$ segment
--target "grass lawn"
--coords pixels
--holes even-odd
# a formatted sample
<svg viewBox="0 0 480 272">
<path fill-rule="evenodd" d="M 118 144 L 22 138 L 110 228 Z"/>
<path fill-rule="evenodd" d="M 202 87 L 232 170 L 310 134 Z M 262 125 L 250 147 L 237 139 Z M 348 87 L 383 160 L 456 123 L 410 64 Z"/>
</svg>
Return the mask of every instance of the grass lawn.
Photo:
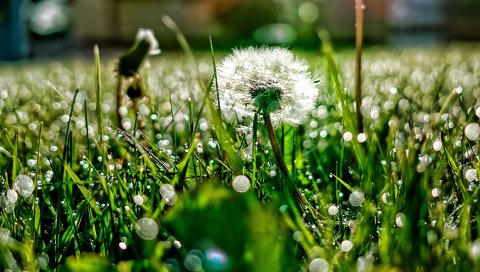
<svg viewBox="0 0 480 272">
<path fill-rule="evenodd" d="M 214 66 L 211 53 L 195 53 L 195 59 L 181 53 L 161 53 L 141 68 L 143 99 L 125 98 L 121 111 L 122 121 L 117 123 L 115 59 L 78 59 L 0 65 L 0 267 L 5 271 L 214 271 L 426 271 L 469 271 L 480 266 L 480 219 L 479 192 L 480 44 L 454 44 L 437 48 L 392 49 L 370 48 L 363 53 L 363 110 L 364 132 L 357 131 L 354 98 L 354 52 L 333 54 L 327 45 L 322 52 L 294 51 L 297 56 L 307 61 L 319 95 L 307 119 L 298 125 L 274 124 L 275 136 L 290 176 L 286 177 L 276 158 L 265 123 L 259 118 L 254 125 L 224 117 L 226 113 L 217 107 Z M 217 67 L 226 54 L 216 53 L 213 58 Z M 132 88 L 132 78 L 124 82 Z"/>
</svg>

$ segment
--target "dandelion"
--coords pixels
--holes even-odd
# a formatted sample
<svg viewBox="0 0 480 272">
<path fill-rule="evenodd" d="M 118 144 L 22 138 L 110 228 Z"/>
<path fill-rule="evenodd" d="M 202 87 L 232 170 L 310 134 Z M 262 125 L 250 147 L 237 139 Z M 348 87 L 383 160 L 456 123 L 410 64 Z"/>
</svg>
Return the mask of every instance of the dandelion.
<svg viewBox="0 0 480 272">
<path fill-rule="evenodd" d="M 253 120 L 254 128 L 258 117 L 263 117 L 264 124 L 279 168 L 286 179 L 291 181 L 288 169 L 284 160 L 277 141 L 273 125 L 282 123 L 294 125 L 301 123 L 314 108 L 314 102 L 317 96 L 318 92 L 305 63 L 297 58 L 287 49 L 276 47 L 266 47 L 258 49 L 251 48 L 236 50 L 219 65 L 217 71 L 219 106 L 227 119 Z M 297 200 L 303 204 L 308 205 L 306 200 L 294 187 L 293 182 L 286 182 L 289 190 L 296 193 Z"/>
<path fill-rule="evenodd" d="M 117 122 L 119 127 L 126 129 L 122 122 L 122 117 L 121 110 L 124 105 L 124 101 L 123 81 L 130 78 L 132 79 L 130 84 L 127 89 L 127 95 L 132 99 L 134 104 L 133 106 L 135 111 L 138 112 L 138 100 L 145 97 L 144 86 L 142 79 L 139 73 L 140 68 L 147 58 L 148 55 L 156 55 L 160 53 L 157 41 L 152 30 L 141 28 L 137 32 L 134 45 L 120 57 L 118 64 L 118 77 L 116 94 L 117 96 Z"/>
<path fill-rule="evenodd" d="M 274 123 L 298 124 L 305 120 L 309 112 L 314 109 L 314 102 L 317 96 L 318 92 L 305 63 L 297 58 L 287 49 L 277 47 L 267 48 L 251 48 L 236 50 L 218 66 L 217 71 L 220 106 L 227 119 L 231 120 L 235 118 L 243 119 L 248 118 L 252 120 L 255 114 L 270 115 Z"/>
<path fill-rule="evenodd" d="M 143 40 L 147 42 L 149 45 L 149 49 L 148 54 L 151 55 L 156 55 L 160 54 L 161 50 L 159 49 L 159 45 L 157 40 L 154 35 L 153 31 L 151 29 L 143 28 L 139 28 L 136 34 L 136 39 L 135 37 L 136 42 L 139 42 Z"/>
<path fill-rule="evenodd" d="M 266 47 L 257 49 L 251 48 L 236 50 L 219 65 L 217 71 L 220 107 L 226 118 L 231 120 L 236 118 L 252 120 L 258 114 L 263 116 L 274 152 L 277 156 L 275 149 L 276 143 L 272 123 L 298 124 L 305 120 L 308 114 L 314 107 L 314 102 L 318 92 L 308 71 L 308 67 L 303 61 L 299 60 L 287 49 L 276 47 L 270 48 Z"/>
</svg>

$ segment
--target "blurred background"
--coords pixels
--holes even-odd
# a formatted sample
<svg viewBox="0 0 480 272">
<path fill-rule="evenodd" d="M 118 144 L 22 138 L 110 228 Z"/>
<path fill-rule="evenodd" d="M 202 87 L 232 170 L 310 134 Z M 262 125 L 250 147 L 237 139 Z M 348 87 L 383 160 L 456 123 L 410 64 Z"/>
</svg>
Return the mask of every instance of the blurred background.
<svg viewBox="0 0 480 272">
<path fill-rule="evenodd" d="M 162 50 L 176 50 L 178 46 L 173 35 L 162 23 L 162 15 L 167 14 L 178 24 L 193 47 L 200 50 L 209 48 L 208 35 L 212 36 L 216 49 L 226 49 L 247 45 L 270 44 L 316 49 L 319 44 L 317 30 L 323 28 L 329 32 L 334 41 L 335 46 L 353 46 L 355 30 L 354 21 L 354 0 L 136 0 L 0 0 L 0 61 L 5 61 L 33 58 L 54 57 L 90 52 L 93 44 L 98 43 L 101 48 L 118 49 L 128 47 L 132 42 L 138 28 L 142 27 L 154 29 Z M 365 0 L 366 7 L 365 12 L 364 38 L 367 45 L 383 45 L 395 47 L 440 44 L 455 41 L 475 41 L 480 39 L 480 0 L 387 0 L 383 1 Z"/>
</svg>

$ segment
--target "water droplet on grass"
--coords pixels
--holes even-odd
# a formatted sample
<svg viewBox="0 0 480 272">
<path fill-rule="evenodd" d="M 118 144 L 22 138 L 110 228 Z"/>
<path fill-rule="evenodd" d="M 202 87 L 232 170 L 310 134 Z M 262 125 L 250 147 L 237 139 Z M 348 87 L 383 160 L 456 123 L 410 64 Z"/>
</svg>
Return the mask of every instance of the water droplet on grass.
<svg viewBox="0 0 480 272">
<path fill-rule="evenodd" d="M 442 149 L 443 145 L 441 140 L 439 139 L 438 139 L 434 141 L 433 145 L 433 149 L 438 152 L 439 151 Z"/>
<path fill-rule="evenodd" d="M 476 123 L 469 123 L 465 128 L 465 135 L 469 140 L 473 141 L 477 140 L 480 134 L 480 126 Z"/>
<path fill-rule="evenodd" d="M 165 200 L 166 204 L 171 206 L 176 204 L 177 200 L 177 195 L 176 193 L 172 196 L 174 197 L 169 198 L 165 198 Z"/>
<path fill-rule="evenodd" d="M 8 191 L 7 189 L 6 197 L 7 201 L 11 203 L 11 204 L 15 204 L 18 199 L 18 195 L 16 191 L 14 190 L 9 189 Z"/>
<path fill-rule="evenodd" d="M 346 240 L 342 241 L 342 242 L 340 246 L 340 250 L 343 252 L 349 252 L 353 247 L 353 243 L 349 240 Z"/>
<path fill-rule="evenodd" d="M 465 176 L 466 180 L 470 182 L 474 181 L 477 175 L 476 173 L 476 169 L 471 168 L 469 169 L 465 172 Z"/>
<path fill-rule="evenodd" d="M 389 204 L 390 202 L 390 193 L 388 192 L 386 192 L 382 194 L 381 198 L 383 203 L 385 204 Z"/>
<path fill-rule="evenodd" d="M 303 240 L 304 236 L 302 232 L 300 231 L 295 231 L 293 234 L 293 240 L 297 242 L 299 242 Z"/>
<path fill-rule="evenodd" d="M 321 258 L 316 258 L 312 260 L 309 265 L 309 272 L 328 272 L 329 270 L 329 263 L 325 260 Z"/>
<path fill-rule="evenodd" d="M 335 205 L 331 205 L 328 209 L 328 213 L 333 216 L 337 215 L 339 211 L 339 208 Z"/>
<path fill-rule="evenodd" d="M 138 220 L 135 226 L 135 230 L 138 235 L 143 239 L 146 240 L 152 240 L 157 236 L 159 229 L 157 224 L 153 219 L 146 217 L 145 217 Z"/>
<path fill-rule="evenodd" d="M 432 189 L 432 196 L 435 198 L 439 197 L 441 194 L 441 190 L 439 188 L 436 188 Z"/>
<path fill-rule="evenodd" d="M 30 196 L 32 193 L 34 189 L 34 185 L 33 181 L 29 176 L 25 175 L 18 175 L 15 181 L 14 188 L 21 196 L 26 197 Z"/>
<path fill-rule="evenodd" d="M 180 249 L 181 247 L 182 246 L 180 241 L 176 240 L 173 242 L 173 246 L 177 249 Z"/>
<path fill-rule="evenodd" d="M 357 191 L 352 192 L 349 197 L 349 201 L 352 206 L 357 207 L 362 205 L 365 199 L 364 194 L 363 192 L 357 190 Z"/>
<path fill-rule="evenodd" d="M 235 191 L 242 193 L 246 192 L 249 190 L 250 186 L 250 181 L 248 178 L 248 177 L 241 175 L 237 176 L 236 176 L 232 182 L 232 185 Z"/>
<path fill-rule="evenodd" d="M 214 247 L 215 248 L 210 248 L 206 250 L 205 251 L 205 258 L 206 260 L 205 267 L 207 271 L 223 271 L 228 270 L 229 266 L 229 262 L 228 257 L 224 251 L 218 248 Z"/>
<path fill-rule="evenodd" d="M 455 92 L 458 94 L 462 94 L 463 92 L 463 88 L 459 86 L 460 87 L 456 87 L 455 90 Z"/>
<path fill-rule="evenodd" d="M 343 136 L 344 141 L 349 142 L 353 139 L 353 134 L 350 132 L 348 131 L 344 133 Z"/>
<path fill-rule="evenodd" d="M 399 227 L 403 227 L 405 225 L 406 221 L 406 215 L 403 213 L 398 213 L 395 218 L 395 224 Z"/>
<path fill-rule="evenodd" d="M 471 258 L 475 260 L 479 259 L 480 257 L 480 239 L 478 239 L 471 243 L 470 243 L 468 251 Z"/>
<path fill-rule="evenodd" d="M 143 196 L 139 195 L 135 195 L 133 199 L 136 205 L 140 205 L 139 206 L 143 204 L 144 200 Z"/>
<path fill-rule="evenodd" d="M 159 191 L 163 198 L 167 199 L 171 199 L 172 198 L 176 195 L 174 187 L 170 184 L 162 184 Z"/>
<path fill-rule="evenodd" d="M 124 250 L 128 247 L 127 246 L 125 242 L 120 242 L 119 244 L 119 248 L 123 250 Z"/>
<path fill-rule="evenodd" d="M 40 269 L 47 269 L 49 261 L 49 256 L 45 253 L 41 253 L 37 255 L 37 263 Z"/>
<path fill-rule="evenodd" d="M 366 141 L 367 137 L 365 133 L 360 133 L 357 135 L 357 139 L 359 143 L 364 143 Z"/>
<path fill-rule="evenodd" d="M 196 253 L 198 252 L 193 252 L 191 251 L 187 256 L 184 261 L 184 265 L 187 270 L 192 271 L 201 271 L 203 263 L 200 257 Z"/>
</svg>

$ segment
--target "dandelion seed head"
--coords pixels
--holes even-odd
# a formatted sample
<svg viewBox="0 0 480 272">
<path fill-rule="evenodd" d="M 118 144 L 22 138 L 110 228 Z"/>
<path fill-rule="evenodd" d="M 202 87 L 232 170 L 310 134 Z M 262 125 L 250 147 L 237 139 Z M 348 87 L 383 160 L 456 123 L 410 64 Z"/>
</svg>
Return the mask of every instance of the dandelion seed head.
<svg viewBox="0 0 480 272">
<path fill-rule="evenodd" d="M 276 124 L 280 123 L 297 124 L 301 123 L 313 109 L 318 92 L 308 71 L 308 67 L 303 61 L 299 60 L 287 49 L 276 47 L 250 48 L 236 50 L 222 61 L 218 67 L 217 71 L 220 108 L 227 119 L 233 120 L 252 119 L 256 113 L 271 114 L 272 121 Z"/>
<path fill-rule="evenodd" d="M 135 40 L 137 41 L 146 40 L 150 47 L 149 52 L 150 55 L 155 55 L 160 54 L 161 50 L 159 49 L 159 45 L 157 40 L 154 35 L 153 30 L 144 28 L 140 28 L 137 32 Z"/>
</svg>

